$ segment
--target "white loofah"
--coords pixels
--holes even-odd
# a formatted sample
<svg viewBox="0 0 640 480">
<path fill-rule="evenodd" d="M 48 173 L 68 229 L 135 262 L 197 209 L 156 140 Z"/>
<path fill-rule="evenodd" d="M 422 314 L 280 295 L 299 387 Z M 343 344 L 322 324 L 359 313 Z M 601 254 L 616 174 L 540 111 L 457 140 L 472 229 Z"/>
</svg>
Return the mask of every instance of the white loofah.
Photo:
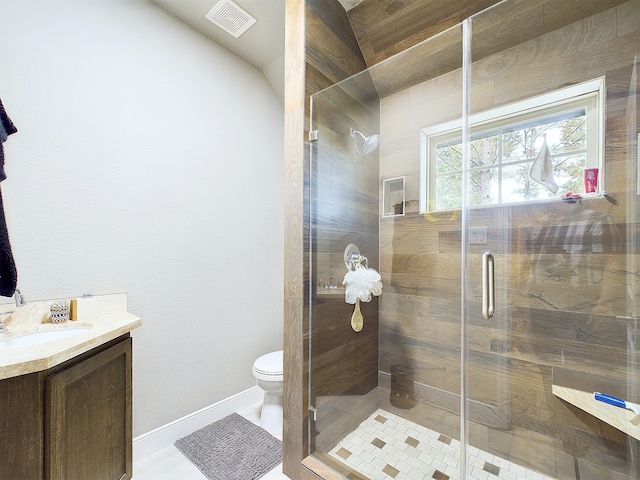
<svg viewBox="0 0 640 480">
<path fill-rule="evenodd" d="M 346 286 L 345 291 L 345 301 L 349 304 L 355 304 L 357 299 L 363 302 L 367 302 L 371 301 L 372 295 L 379 296 L 382 292 L 382 284 L 380 274 L 374 269 L 358 265 L 354 271 L 349 271 L 345 276 L 342 284 Z"/>
</svg>

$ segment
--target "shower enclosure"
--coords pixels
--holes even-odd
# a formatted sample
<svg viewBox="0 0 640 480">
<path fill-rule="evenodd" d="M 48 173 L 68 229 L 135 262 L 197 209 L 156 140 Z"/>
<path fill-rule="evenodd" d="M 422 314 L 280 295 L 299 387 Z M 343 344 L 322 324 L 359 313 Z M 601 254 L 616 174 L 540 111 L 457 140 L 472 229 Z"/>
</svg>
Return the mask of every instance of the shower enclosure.
<svg viewBox="0 0 640 480">
<path fill-rule="evenodd" d="M 638 275 L 640 84 L 640 2 L 583 2 L 580 9 L 572 2 L 506 0 L 421 43 L 311 97 L 311 115 L 309 325 L 309 453 L 341 477 L 358 479 L 499 478 L 620 479 L 640 477 L 640 428 L 632 411 L 595 400 L 594 391 L 640 403 L 638 359 Z M 354 306 L 346 303 L 341 280 L 347 272 L 344 249 L 352 243 L 382 276 L 383 294 L 362 305 L 363 329 L 357 333 L 350 325 Z"/>
</svg>

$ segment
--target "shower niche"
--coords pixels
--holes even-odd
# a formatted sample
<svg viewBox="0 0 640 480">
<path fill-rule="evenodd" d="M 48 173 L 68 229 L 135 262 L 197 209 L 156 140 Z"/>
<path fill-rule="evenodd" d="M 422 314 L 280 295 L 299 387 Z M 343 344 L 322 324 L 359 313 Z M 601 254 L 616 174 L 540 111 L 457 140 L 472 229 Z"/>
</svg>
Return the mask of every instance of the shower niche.
<svg viewBox="0 0 640 480">
<path fill-rule="evenodd" d="M 339 269 L 339 273 L 333 266 L 325 266 L 325 268 L 319 267 L 319 271 L 316 278 L 316 285 L 315 294 L 321 296 L 332 296 L 343 297 L 345 289 L 342 284 L 343 274 L 344 276 L 343 269 Z"/>
<path fill-rule="evenodd" d="M 382 203 L 383 211 L 382 216 L 385 217 L 402 216 L 405 212 L 405 177 L 399 177 L 383 180 L 382 195 Z"/>
</svg>

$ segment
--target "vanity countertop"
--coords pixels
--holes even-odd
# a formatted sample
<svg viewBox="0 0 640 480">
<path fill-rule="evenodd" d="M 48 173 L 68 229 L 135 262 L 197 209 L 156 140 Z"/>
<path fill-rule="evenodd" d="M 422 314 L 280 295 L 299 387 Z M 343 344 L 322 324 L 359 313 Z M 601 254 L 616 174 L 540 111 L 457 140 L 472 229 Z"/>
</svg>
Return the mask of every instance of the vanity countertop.
<svg viewBox="0 0 640 480">
<path fill-rule="evenodd" d="M 96 297 L 101 313 L 95 317 L 55 324 L 51 323 L 47 314 L 49 302 L 35 302 L 24 307 L 14 309 L 15 321 L 7 321 L 9 331 L 0 334 L 0 340 L 45 331 L 54 330 L 87 328 L 72 337 L 52 341 L 42 344 L 9 349 L 0 349 L 0 380 L 17 376 L 46 370 L 88 351 L 120 336 L 128 333 L 142 324 L 141 318 L 126 311 L 126 294 L 117 294 Z M 1 312 L 5 305 L 0 305 Z"/>
</svg>

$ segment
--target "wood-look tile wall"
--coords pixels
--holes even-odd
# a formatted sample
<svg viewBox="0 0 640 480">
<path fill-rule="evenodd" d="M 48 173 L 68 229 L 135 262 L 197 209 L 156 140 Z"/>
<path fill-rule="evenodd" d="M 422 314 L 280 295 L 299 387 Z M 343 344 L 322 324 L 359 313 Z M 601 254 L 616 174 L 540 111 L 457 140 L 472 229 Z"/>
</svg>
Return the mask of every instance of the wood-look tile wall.
<svg viewBox="0 0 640 480">
<path fill-rule="evenodd" d="M 284 445 L 283 472 L 294 480 L 300 479 L 301 461 L 308 451 L 307 416 L 309 371 L 308 358 L 310 337 L 308 329 L 310 223 L 310 145 L 308 141 L 310 117 L 310 95 L 357 73 L 366 67 L 343 8 L 337 0 L 286 0 L 285 104 L 285 219 L 285 278 L 284 345 L 285 357 L 284 414 L 285 418 L 283 440 Z M 317 333 L 328 332 L 323 341 L 322 334 L 313 337 L 317 342 L 316 349 L 325 348 L 326 357 L 346 357 L 345 350 L 353 349 L 365 336 L 344 341 L 334 354 L 329 354 L 333 334 L 332 329 L 344 321 L 344 308 L 334 307 L 329 312 L 316 312 L 316 316 L 327 318 L 329 325 Z M 338 234 L 335 228 L 328 237 L 316 239 L 316 243 L 325 249 L 325 258 L 336 255 L 348 245 L 338 241 Z M 330 376 L 331 365 L 325 359 L 318 375 Z M 336 187 L 337 198 L 347 198 L 350 190 Z M 331 217 L 320 215 L 325 226 L 331 222 Z M 335 275 L 345 274 L 336 263 Z M 330 187 L 335 178 L 323 177 Z M 316 204 L 316 210 L 328 212 L 336 209 L 320 208 Z M 369 312 L 369 317 L 373 319 L 377 312 Z M 340 388 L 349 388 L 346 381 Z M 331 205 L 325 198 L 324 206 Z M 339 303 L 332 299 L 327 304 Z M 343 223 L 343 235 L 347 232 Z"/>
<path fill-rule="evenodd" d="M 427 39 L 431 38 L 449 28 L 457 25 L 472 15 L 496 4 L 500 0 L 400 0 L 365 0 L 347 13 L 368 67 L 372 66 Z"/>
<path fill-rule="evenodd" d="M 526 8 L 528 28 L 510 48 L 497 49 L 508 40 L 484 35 L 483 28 L 496 22 L 502 13 L 497 7 L 474 23 L 480 59 L 472 65 L 472 110 L 480 111 L 603 76 L 606 84 L 605 179 L 608 198 L 586 199 L 576 205 L 555 201 L 523 206 L 486 207 L 471 210 L 470 225 L 488 225 L 488 244 L 470 246 L 470 313 L 468 329 L 469 346 L 468 361 L 470 399 L 477 408 L 472 410 L 471 444 L 554 476 L 561 476 L 560 468 L 575 456 L 586 465 L 600 465 L 618 473 L 637 475 L 631 456 L 638 453 L 638 442 L 552 395 L 552 382 L 590 391 L 602 390 L 637 400 L 639 374 L 632 368 L 640 359 L 628 346 L 638 333 L 635 321 L 621 318 L 632 312 L 639 295 L 634 280 L 640 273 L 638 259 L 639 205 L 636 189 L 637 134 L 640 130 L 639 82 L 633 83 L 634 57 L 640 58 L 640 2 L 590 3 L 601 12 L 576 21 L 558 1 L 503 3 L 502 9 Z M 411 362 L 425 399 L 455 413 L 459 411 L 460 367 L 460 317 L 461 221 L 457 212 L 418 214 L 421 128 L 460 116 L 460 71 L 454 71 L 381 99 L 381 178 L 406 175 L 408 213 L 403 217 L 383 218 L 380 227 L 380 259 L 385 291 L 380 304 L 380 370 L 387 372 L 393 363 Z M 495 252 L 498 283 L 498 312 L 492 321 L 483 321 L 480 316 L 480 255 L 486 248 Z M 558 8 L 571 24 L 557 29 L 550 28 Z M 514 31 L 507 18 L 501 20 L 501 31 Z"/>
<path fill-rule="evenodd" d="M 283 332 L 284 354 L 284 385 L 283 400 L 284 406 L 283 445 L 283 471 L 294 480 L 299 480 L 300 462 L 303 457 L 305 436 L 303 417 L 306 394 L 304 362 L 304 279 L 303 275 L 304 249 L 304 154 L 305 82 L 304 61 L 305 57 L 304 22 L 304 0 L 285 0 L 285 120 L 284 165 L 285 187 L 284 197 L 285 219 L 284 238 L 285 242 Z"/>
</svg>

